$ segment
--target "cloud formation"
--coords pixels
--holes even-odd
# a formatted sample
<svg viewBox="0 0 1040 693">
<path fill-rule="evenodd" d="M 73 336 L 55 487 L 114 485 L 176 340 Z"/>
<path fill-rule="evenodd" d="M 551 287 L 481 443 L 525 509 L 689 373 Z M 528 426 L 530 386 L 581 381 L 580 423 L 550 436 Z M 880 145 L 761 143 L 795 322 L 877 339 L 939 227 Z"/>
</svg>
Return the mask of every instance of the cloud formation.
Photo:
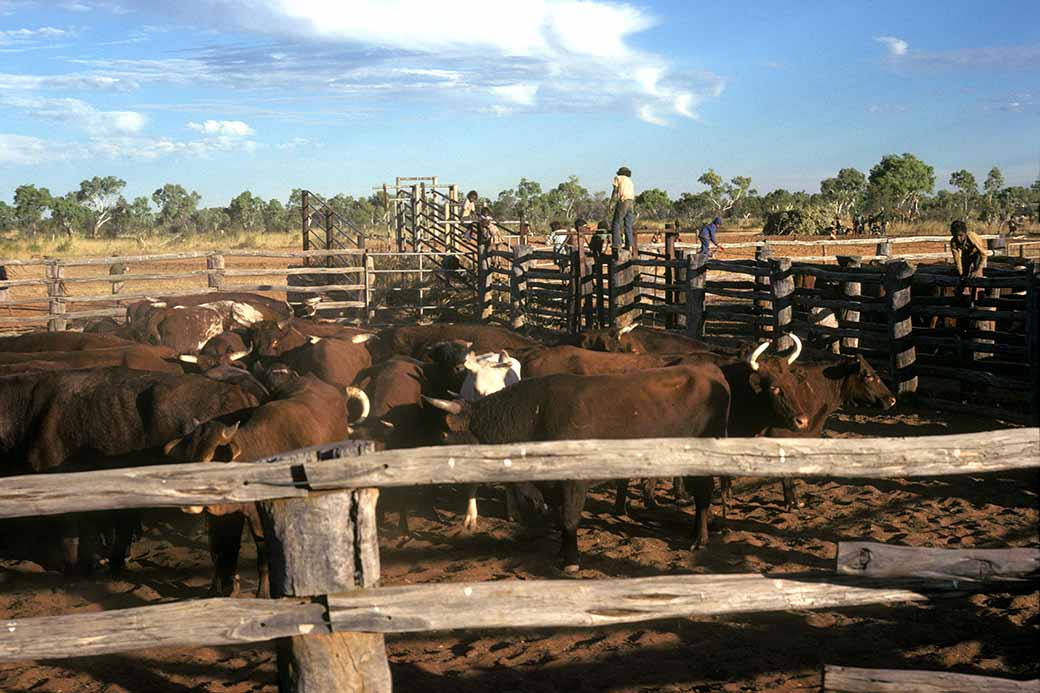
<svg viewBox="0 0 1040 693">
<path fill-rule="evenodd" d="M 216 0 L 186 0 L 169 9 L 196 25 L 204 17 L 208 28 L 267 36 L 275 43 L 260 47 L 240 44 L 210 47 L 187 59 L 189 72 L 211 82 L 241 78 L 248 69 L 250 79 L 264 86 L 292 83 L 286 76 L 303 73 L 305 83 L 323 83 L 338 91 L 379 95 L 439 91 L 484 110 L 497 105 L 509 110 L 567 110 L 624 106 L 635 116 L 649 108 L 656 114 L 649 122 L 665 122 L 674 117 L 693 118 L 698 104 L 722 91 L 723 79 L 705 72 L 684 78 L 664 57 L 633 48 L 630 37 L 655 25 L 654 18 L 632 5 L 606 0 L 460 0 L 444 3 L 416 3 L 403 0 L 355 0 L 345 12 L 342 2 L 330 0 L 256 0 L 247 5 Z M 141 80 L 144 72 L 158 72 L 156 78 L 186 77 L 166 60 L 95 63 L 94 68 L 123 71 L 129 79 Z M 140 0 L 130 2 L 144 13 L 151 3 Z"/>
<path fill-rule="evenodd" d="M 888 36 L 875 37 L 875 41 L 882 44 L 886 47 L 888 54 L 893 57 L 900 57 L 906 55 L 909 48 L 908 42 L 897 37 Z"/>
<path fill-rule="evenodd" d="M 187 125 L 188 128 L 209 136 L 245 137 L 255 135 L 255 130 L 245 122 L 236 120 L 231 121 L 225 120 L 207 120 L 201 123 L 195 122 L 189 122 Z"/>
<path fill-rule="evenodd" d="M 146 116 L 134 111 L 102 111 L 81 100 L 72 98 L 45 98 L 32 96 L 0 95 L 0 106 L 22 111 L 35 118 L 45 119 L 68 124 L 83 131 L 92 136 L 125 135 L 137 134 L 145 127 Z"/>
</svg>

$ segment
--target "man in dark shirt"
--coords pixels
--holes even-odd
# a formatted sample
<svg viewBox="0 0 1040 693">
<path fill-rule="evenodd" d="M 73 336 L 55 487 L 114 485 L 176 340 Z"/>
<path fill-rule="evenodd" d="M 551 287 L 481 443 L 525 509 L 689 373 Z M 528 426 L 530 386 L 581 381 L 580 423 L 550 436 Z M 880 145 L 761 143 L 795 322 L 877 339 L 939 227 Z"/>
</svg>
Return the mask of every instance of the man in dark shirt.
<svg viewBox="0 0 1040 693">
<path fill-rule="evenodd" d="M 701 242 L 701 246 L 700 255 L 707 257 L 710 255 L 710 245 L 713 245 L 720 250 L 724 248 L 716 242 L 716 231 L 721 228 L 722 222 L 721 217 L 716 217 L 713 221 L 704 227 L 699 233 L 699 238 Z"/>
</svg>

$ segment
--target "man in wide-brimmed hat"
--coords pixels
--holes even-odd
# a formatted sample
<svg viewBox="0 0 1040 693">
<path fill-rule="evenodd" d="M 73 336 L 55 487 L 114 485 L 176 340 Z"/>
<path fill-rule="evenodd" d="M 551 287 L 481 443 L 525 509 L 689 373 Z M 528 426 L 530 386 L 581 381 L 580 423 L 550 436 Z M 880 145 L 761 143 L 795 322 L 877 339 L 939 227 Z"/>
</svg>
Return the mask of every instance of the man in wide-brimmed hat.
<svg viewBox="0 0 1040 693">
<path fill-rule="evenodd" d="M 625 247 L 630 249 L 635 247 L 635 242 L 633 226 L 634 220 L 634 206 L 635 198 L 634 187 L 631 177 L 631 172 L 629 168 L 621 166 L 613 180 L 613 188 L 610 202 L 616 202 L 614 209 L 612 228 L 612 240 L 614 249 L 622 246 L 621 226 L 624 221 L 625 233 Z"/>
</svg>

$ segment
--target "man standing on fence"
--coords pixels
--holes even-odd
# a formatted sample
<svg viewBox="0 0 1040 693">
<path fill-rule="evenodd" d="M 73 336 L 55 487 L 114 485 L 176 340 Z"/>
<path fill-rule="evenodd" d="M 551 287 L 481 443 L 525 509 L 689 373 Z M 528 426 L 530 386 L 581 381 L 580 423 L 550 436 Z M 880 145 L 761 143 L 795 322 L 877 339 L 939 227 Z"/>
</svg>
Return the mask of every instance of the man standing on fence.
<svg viewBox="0 0 1040 693">
<path fill-rule="evenodd" d="M 716 232 L 722 227 L 722 221 L 720 217 L 716 217 L 712 222 L 703 227 L 699 233 L 699 237 L 701 244 L 700 254 L 706 258 L 710 255 L 710 246 L 713 245 L 719 250 L 723 250 L 723 247 L 717 243 L 716 236 Z"/>
<path fill-rule="evenodd" d="M 966 222 L 962 220 L 957 220 L 951 223 L 950 229 L 951 235 L 950 248 L 952 256 L 958 275 L 962 282 L 968 279 L 982 277 L 987 257 L 987 249 L 985 244 L 977 234 L 968 230 Z M 962 285 L 960 295 L 969 297 L 969 301 L 974 301 L 982 288 L 971 289 Z"/>
<path fill-rule="evenodd" d="M 633 226 L 634 220 L 634 204 L 635 200 L 634 187 L 631 177 L 631 172 L 629 168 L 623 166 L 618 169 L 613 181 L 613 187 L 610 202 L 616 202 L 613 215 L 612 232 L 613 247 L 616 249 L 622 246 L 621 226 L 623 221 L 625 229 L 625 247 L 631 249 L 635 247 L 635 242 Z"/>
</svg>

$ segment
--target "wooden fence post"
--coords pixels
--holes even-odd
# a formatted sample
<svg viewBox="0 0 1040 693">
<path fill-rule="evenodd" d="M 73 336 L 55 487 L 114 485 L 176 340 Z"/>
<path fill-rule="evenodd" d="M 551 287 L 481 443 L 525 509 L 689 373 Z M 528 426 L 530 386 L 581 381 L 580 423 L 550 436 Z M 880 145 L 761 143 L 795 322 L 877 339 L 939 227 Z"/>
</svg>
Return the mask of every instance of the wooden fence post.
<svg viewBox="0 0 1040 693">
<path fill-rule="evenodd" d="M 617 299 L 617 276 L 618 254 L 617 249 L 612 248 L 611 253 L 607 259 L 607 292 L 608 304 L 607 317 L 608 327 L 617 327 L 618 310 Z"/>
<path fill-rule="evenodd" d="M 699 338 L 703 335 L 704 327 L 704 311 L 705 285 L 707 273 L 706 256 L 699 253 L 691 253 L 687 258 L 687 265 L 685 273 L 685 297 L 686 335 L 695 338 Z"/>
<path fill-rule="evenodd" d="M 452 184 L 449 189 L 448 201 L 445 207 L 445 217 L 449 240 L 450 252 L 458 252 L 458 245 L 457 241 L 458 235 L 458 226 L 456 222 L 458 215 L 458 188 L 457 184 Z"/>
<path fill-rule="evenodd" d="M 330 251 L 334 249 L 335 245 L 335 236 L 333 216 L 333 212 L 329 207 L 325 211 L 325 249 Z M 336 259 L 331 255 L 327 255 L 325 263 L 327 267 L 333 267 Z"/>
<path fill-rule="evenodd" d="M 321 600 L 327 594 L 377 586 L 380 570 L 376 517 L 377 489 L 355 489 L 348 491 L 318 493 L 302 498 L 267 501 L 259 503 L 270 557 L 270 580 L 272 597 L 301 597 Z M 298 636 L 276 640 L 280 690 L 293 693 L 340 691 L 390 692 L 391 682 L 384 641 L 382 634 L 326 631 L 316 634 L 309 628 Z M 357 442 L 353 448 L 344 446 L 338 454 L 362 454 L 375 450 L 371 443 Z"/>
<path fill-rule="evenodd" d="M 860 300 L 862 292 L 862 282 L 847 281 L 842 283 L 842 290 L 845 297 L 850 300 L 855 301 Z M 860 320 L 860 312 L 855 310 L 847 309 L 841 312 L 839 327 L 851 327 L 852 322 L 858 324 Z M 859 337 L 842 337 L 841 342 L 841 353 L 849 353 L 859 347 Z M 861 258 L 856 256 L 846 258 L 843 267 L 857 272 L 861 267 Z M 843 326 L 842 323 L 849 323 Z"/>
<path fill-rule="evenodd" d="M 63 317 L 66 312 L 66 305 L 65 301 L 66 291 L 64 283 L 64 266 L 60 260 L 50 260 L 45 266 L 45 271 L 47 283 L 47 293 L 50 298 L 48 305 L 48 312 L 52 317 L 48 324 L 48 331 L 63 331 L 67 329 L 67 320 Z"/>
<path fill-rule="evenodd" d="M 519 245 L 513 248 L 513 254 L 510 287 L 510 317 L 512 329 L 517 330 L 523 327 L 525 322 L 524 302 L 526 298 L 527 284 L 527 256 L 532 252 L 532 248 L 526 245 Z"/>
<path fill-rule="evenodd" d="M 311 224 L 310 207 L 310 192 L 304 189 L 301 194 L 302 231 L 302 249 L 305 251 L 310 250 L 310 228 Z M 306 259 L 304 264 L 307 264 Z"/>
<path fill-rule="evenodd" d="M 364 280 L 364 291 L 363 295 L 364 307 L 364 324 L 368 324 L 375 318 L 375 310 L 372 303 L 373 284 L 375 280 L 374 265 L 374 261 L 371 255 L 367 251 L 363 254 L 364 270 L 363 276 Z"/>
<path fill-rule="evenodd" d="M 225 288 L 225 257 L 217 252 L 206 256 L 207 268 L 210 272 L 207 277 L 209 287 L 221 291 Z"/>
<path fill-rule="evenodd" d="M 665 252 L 666 260 L 670 263 L 664 268 L 665 294 L 665 305 L 671 307 L 677 303 L 676 298 L 676 293 L 671 287 L 675 282 L 678 274 L 672 264 L 676 259 L 676 247 L 677 231 L 674 226 L 669 229 L 666 224 L 665 239 Z M 665 329 L 674 329 L 676 325 L 676 314 L 668 311 L 665 315 Z"/>
<path fill-rule="evenodd" d="M 641 312 L 638 307 L 639 288 L 634 286 L 636 270 L 631 263 L 632 258 L 638 257 L 635 251 L 619 248 L 614 256 L 614 264 L 612 268 L 612 277 L 613 289 L 612 294 L 615 298 L 615 320 L 611 326 L 623 326 L 638 323 L 641 316 Z M 626 312 L 627 318 L 623 320 L 621 314 L 622 309 L 630 305 L 634 307 Z"/>
<path fill-rule="evenodd" d="M 753 314 L 756 318 L 755 333 L 762 339 L 767 339 L 771 337 L 774 331 L 771 325 L 763 319 L 776 311 L 774 305 L 771 310 L 771 302 L 767 299 L 758 299 L 753 302 Z M 767 243 L 755 248 L 755 260 L 757 269 L 771 269 L 772 249 Z M 771 277 L 766 274 L 755 275 L 754 281 L 756 293 L 769 294 L 771 290 Z"/>
<path fill-rule="evenodd" d="M 674 281 L 676 288 L 673 292 L 674 302 L 680 312 L 676 313 L 674 317 L 674 328 L 685 330 L 687 327 L 686 311 L 687 295 L 687 276 L 689 265 L 687 255 L 683 249 L 677 248 L 675 252 L 676 256 L 676 268 L 674 272 Z"/>
<path fill-rule="evenodd" d="M 1034 261 L 1029 263 L 1026 268 L 1026 275 L 1028 280 L 1026 298 L 1026 347 L 1029 363 L 1029 381 L 1032 385 L 1031 396 L 1031 406 L 1032 426 L 1040 425 L 1040 273 L 1040 263 Z"/>
<path fill-rule="evenodd" d="M 887 258 L 891 256 L 892 250 L 892 243 L 887 240 L 878 243 L 876 247 L 876 256 L 882 256 Z"/>
<path fill-rule="evenodd" d="M 410 206 L 411 240 L 413 250 L 419 251 L 418 243 L 420 242 L 420 236 L 418 228 L 418 186 L 413 184 L 411 188 Z"/>
<path fill-rule="evenodd" d="M 885 265 L 884 286 L 888 304 L 889 347 L 890 355 L 890 374 L 893 385 L 893 392 L 898 395 L 915 392 L 917 388 L 917 378 L 915 370 L 916 351 L 913 339 L 911 313 L 911 283 L 917 266 L 904 260 L 889 260 Z"/>
<path fill-rule="evenodd" d="M 478 260 L 478 312 L 480 320 L 486 322 L 493 316 L 493 307 L 491 301 L 491 284 L 493 280 L 493 275 L 491 269 L 491 259 L 489 253 L 490 247 L 485 243 L 479 243 L 477 248 Z"/>
<path fill-rule="evenodd" d="M 792 261 L 789 257 L 769 260 L 770 274 L 770 292 L 772 300 L 772 323 L 774 344 L 773 348 L 776 353 L 785 353 L 793 348 L 793 343 L 788 334 L 792 316 L 792 298 L 794 291 L 794 281 L 791 269 Z"/>
</svg>

